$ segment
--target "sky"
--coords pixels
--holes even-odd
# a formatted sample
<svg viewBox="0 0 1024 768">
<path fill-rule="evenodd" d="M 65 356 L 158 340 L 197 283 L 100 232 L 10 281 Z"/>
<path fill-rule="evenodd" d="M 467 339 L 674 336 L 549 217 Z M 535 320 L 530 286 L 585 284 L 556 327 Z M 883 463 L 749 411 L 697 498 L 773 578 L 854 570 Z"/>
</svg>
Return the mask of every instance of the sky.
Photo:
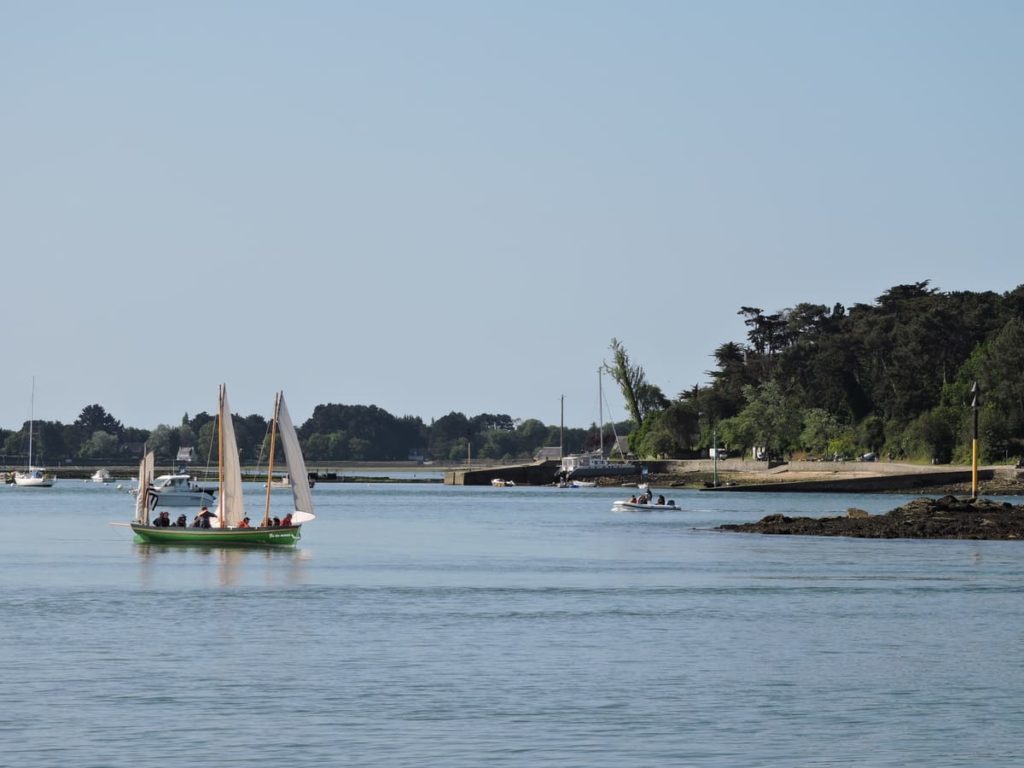
<svg viewBox="0 0 1024 768">
<path fill-rule="evenodd" d="M 740 306 L 776 311 L 802 303 L 870 304 L 893 285 L 929 280 L 938 290 L 1010 291 L 1022 283 L 1024 4 L 1016 2 L 726 2 L 559 0 L 548 2 L 259 2 L 30 2 L 0 0 L 0 232 L 6 348 L 0 380 L 0 428 L 17 429 L 30 417 L 72 423 L 86 406 L 98 403 L 126 426 L 149 428 L 216 407 L 217 386 L 226 383 L 234 412 L 270 414 L 275 391 L 283 389 L 297 424 L 319 403 L 374 405 L 400 417 L 492 413 L 574 427 L 628 417 L 621 396 L 598 372 L 615 338 L 667 397 L 707 381 L 715 347 L 745 338 Z"/>
</svg>

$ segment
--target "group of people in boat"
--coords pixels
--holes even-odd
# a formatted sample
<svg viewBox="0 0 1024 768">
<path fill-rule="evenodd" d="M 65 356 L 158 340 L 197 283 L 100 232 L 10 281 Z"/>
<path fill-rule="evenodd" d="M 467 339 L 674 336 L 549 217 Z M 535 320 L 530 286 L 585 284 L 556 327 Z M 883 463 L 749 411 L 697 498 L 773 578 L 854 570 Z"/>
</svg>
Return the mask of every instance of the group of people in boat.
<svg viewBox="0 0 1024 768">
<path fill-rule="evenodd" d="M 292 514 L 288 513 L 284 518 L 274 517 L 268 519 L 268 524 L 265 526 L 256 526 L 259 527 L 288 527 L 292 526 Z M 238 527 L 241 528 L 252 528 L 250 518 L 244 517 Z"/>
<path fill-rule="evenodd" d="M 162 511 L 153 519 L 152 526 L 157 527 L 188 527 L 186 514 L 180 514 L 174 523 L 170 520 L 170 512 Z M 216 516 L 204 505 L 191 523 L 191 528 L 211 528 L 211 519 Z M 267 527 L 292 527 L 292 513 L 288 513 L 282 518 L 274 517 L 269 520 Z M 244 517 L 238 528 L 253 528 L 249 517 Z"/>
<path fill-rule="evenodd" d="M 170 517 L 170 513 L 166 511 L 162 511 L 153 519 L 152 524 L 155 527 L 185 527 L 187 519 L 184 514 L 180 515 L 175 522 L 171 522 Z"/>
<path fill-rule="evenodd" d="M 638 504 L 645 504 L 666 505 L 666 501 L 664 495 L 659 495 L 656 501 L 652 502 L 653 497 L 650 491 L 648 490 L 638 496 L 634 495 L 629 499 L 629 503 Z M 668 504 L 672 504 L 675 502 L 668 502 Z"/>
</svg>

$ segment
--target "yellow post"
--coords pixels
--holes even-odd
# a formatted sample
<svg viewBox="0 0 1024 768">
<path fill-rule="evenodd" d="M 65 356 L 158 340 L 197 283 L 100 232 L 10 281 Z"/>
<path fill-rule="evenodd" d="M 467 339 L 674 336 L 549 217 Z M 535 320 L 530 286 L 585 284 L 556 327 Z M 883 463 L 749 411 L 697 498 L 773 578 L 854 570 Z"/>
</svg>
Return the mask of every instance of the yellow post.
<svg viewBox="0 0 1024 768">
<path fill-rule="evenodd" d="M 978 453 L 978 418 L 980 405 L 980 388 L 976 380 L 972 386 L 971 390 L 972 400 L 971 404 L 973 419 L 972 452 L 972 498 L 977 500 L 978 492 L 978 473 L 977 469 Z"/>
<path fill-rule="evenodd" d="M 972 498 L 976 499 L 978 495 L 978 469 L 977 465 L 978 451 L 978 442 L 976 438 L 972 440 Z"/>
</svg>

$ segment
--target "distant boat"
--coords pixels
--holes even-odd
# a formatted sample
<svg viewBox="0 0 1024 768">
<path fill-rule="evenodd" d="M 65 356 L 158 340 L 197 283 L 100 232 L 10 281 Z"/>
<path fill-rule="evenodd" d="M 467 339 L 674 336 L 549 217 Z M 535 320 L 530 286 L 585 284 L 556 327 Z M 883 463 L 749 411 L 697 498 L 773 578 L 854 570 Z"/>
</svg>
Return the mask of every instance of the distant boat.
<svg viewBox="0 0 1024 768">
<path fill-rule="evenodd" d="M 148 491 L 154 506 L 191 507 L 197 509 L 203 506 L 213 506 L 215 499 L 211 489 L 200 486 L 192 476 L 183 473 L 162 475 L 151 481 Z"/>
<path fill-rule="evenodd" d="M 47 475 L 45 469 L 33 466 L 33 442 L 34 420 L 34 376 L 32 382 L 32 390 L 29 429 L 28 456 L 28 465 L 25 472 L 16 472 L 14 476 L 14 483 L 20 487 L 52 487 L 55 481 L 53 475 Z"/>
<path fill-rule="evenodd" d="M 515 482 L 511 480 L 507 480 L 499 478 L 494 478 L 490 481 L 493 487 L 515 487 Z"/>
<path fill-rule="evenodd" d="M 90 482 L 102 484 L 115 482 L 115 479 L 106 468 L 101 468 L 96 470 L 90 478 Z"/>
<path fill-rule="evenodd" d="M 612 511 L 620 512 L 627 511 L 641 511 L 646 512 L 669 511 L 681 511 L 681 507 L 677 506 L 674 500 L 669 500 L 663 503 L 622 500 L 613 501 Z"/>
<path fill-rule="evenodd" d="M 44 469 L 36 467 L 29 466 L 26 472 L 15 472 L 14 481 L 15 485 L 21 487 L 52 487 L 56 479 L 51 475 L 47 475 Z"/>
<path fill-rule="evenodd" d="M 240 465 L 230 408 L 227 400 L 226 387 L 220 387 L 217 425 L 218 431 L 219 478 L 218 505 L 214 512 L 206 511 L 210 527 L 184 527 L 160 523 L 160 516 L 151 522 L 150 517 L 155 497 L 150 493 L 153 482 L 154 453 L 148 450 L 140 464 L 135 516 L 130 525 L 138 538 L 147 543 L 172 543 L 177 544 L 290 546 L 299 541 L 301 525 L 315 518 L 309 487 L 300 483 L 291 486 L 295 510 L 284 517 L 279 526 L 272 525 L 270 515 L 270 488 L 267 489 L 266 506 L 262 521 L 256 527 L 251 527 L 245 514 Z M 274 456 L 276 437 L 279 431 L 289 473 L 302 477 L 308 476 L 295 429 L 287 410 L 282 393 L 277 394 L 272 424 L 270 457 Z M 272 458 L 267 477 L 272 477 Z"/>
<path fill-rule="evenodd" d="M 291 489 L 291 479 L 289 475 L 285 475 L 285 476 L 271 480 L 270 483 L 270 487 L 274 489 Z M 313 488 L 315 485 L 315 480 L 307 477 L 307 481 L 309 488 Z"/>
<path fill-rule="evenodd" d="M 602 366 L 598 370 L 598 395 L 600 415 L 599 430 L 599 448 L 595 451 L 566 455 L 561 458 L 559 470 L 556 474 L 558 487 L 590 487 L 587 482 L 577 483 L 581 478 L 592 478 L 614 476 L 633 475 L 637 473 L 637 467 L 631 463 L 626 462 L 623 454 L 621 461 L 613 461 L 605 454 L 604 443 L 604 432 Z"/>
</svg>

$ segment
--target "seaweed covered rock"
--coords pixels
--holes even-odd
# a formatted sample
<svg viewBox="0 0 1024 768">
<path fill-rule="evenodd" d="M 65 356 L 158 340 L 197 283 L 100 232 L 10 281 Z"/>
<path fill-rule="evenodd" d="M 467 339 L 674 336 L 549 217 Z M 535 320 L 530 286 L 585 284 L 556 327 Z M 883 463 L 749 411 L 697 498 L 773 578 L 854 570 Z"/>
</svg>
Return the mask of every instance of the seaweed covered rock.
<svg viewBox="0 0 1024 768">
<path fill-rule="evenodd" d="M 770 515 L 755 523 L 721 525 L 718 530 L 782 535 L 841 536 L 873 538 L 975 539 L 1009 540 L 1024 539 L 1024 505 L 1015 505 L 984 500 L 960 499 L 953 496 L 945 496 L 939 499 L 919 498 L 882 515 L 869 515 L 860 510 L 851 510 L 846 516 L 819 518 L 800 517 L 794 518 L 779 514 Z"/>
</svg>

